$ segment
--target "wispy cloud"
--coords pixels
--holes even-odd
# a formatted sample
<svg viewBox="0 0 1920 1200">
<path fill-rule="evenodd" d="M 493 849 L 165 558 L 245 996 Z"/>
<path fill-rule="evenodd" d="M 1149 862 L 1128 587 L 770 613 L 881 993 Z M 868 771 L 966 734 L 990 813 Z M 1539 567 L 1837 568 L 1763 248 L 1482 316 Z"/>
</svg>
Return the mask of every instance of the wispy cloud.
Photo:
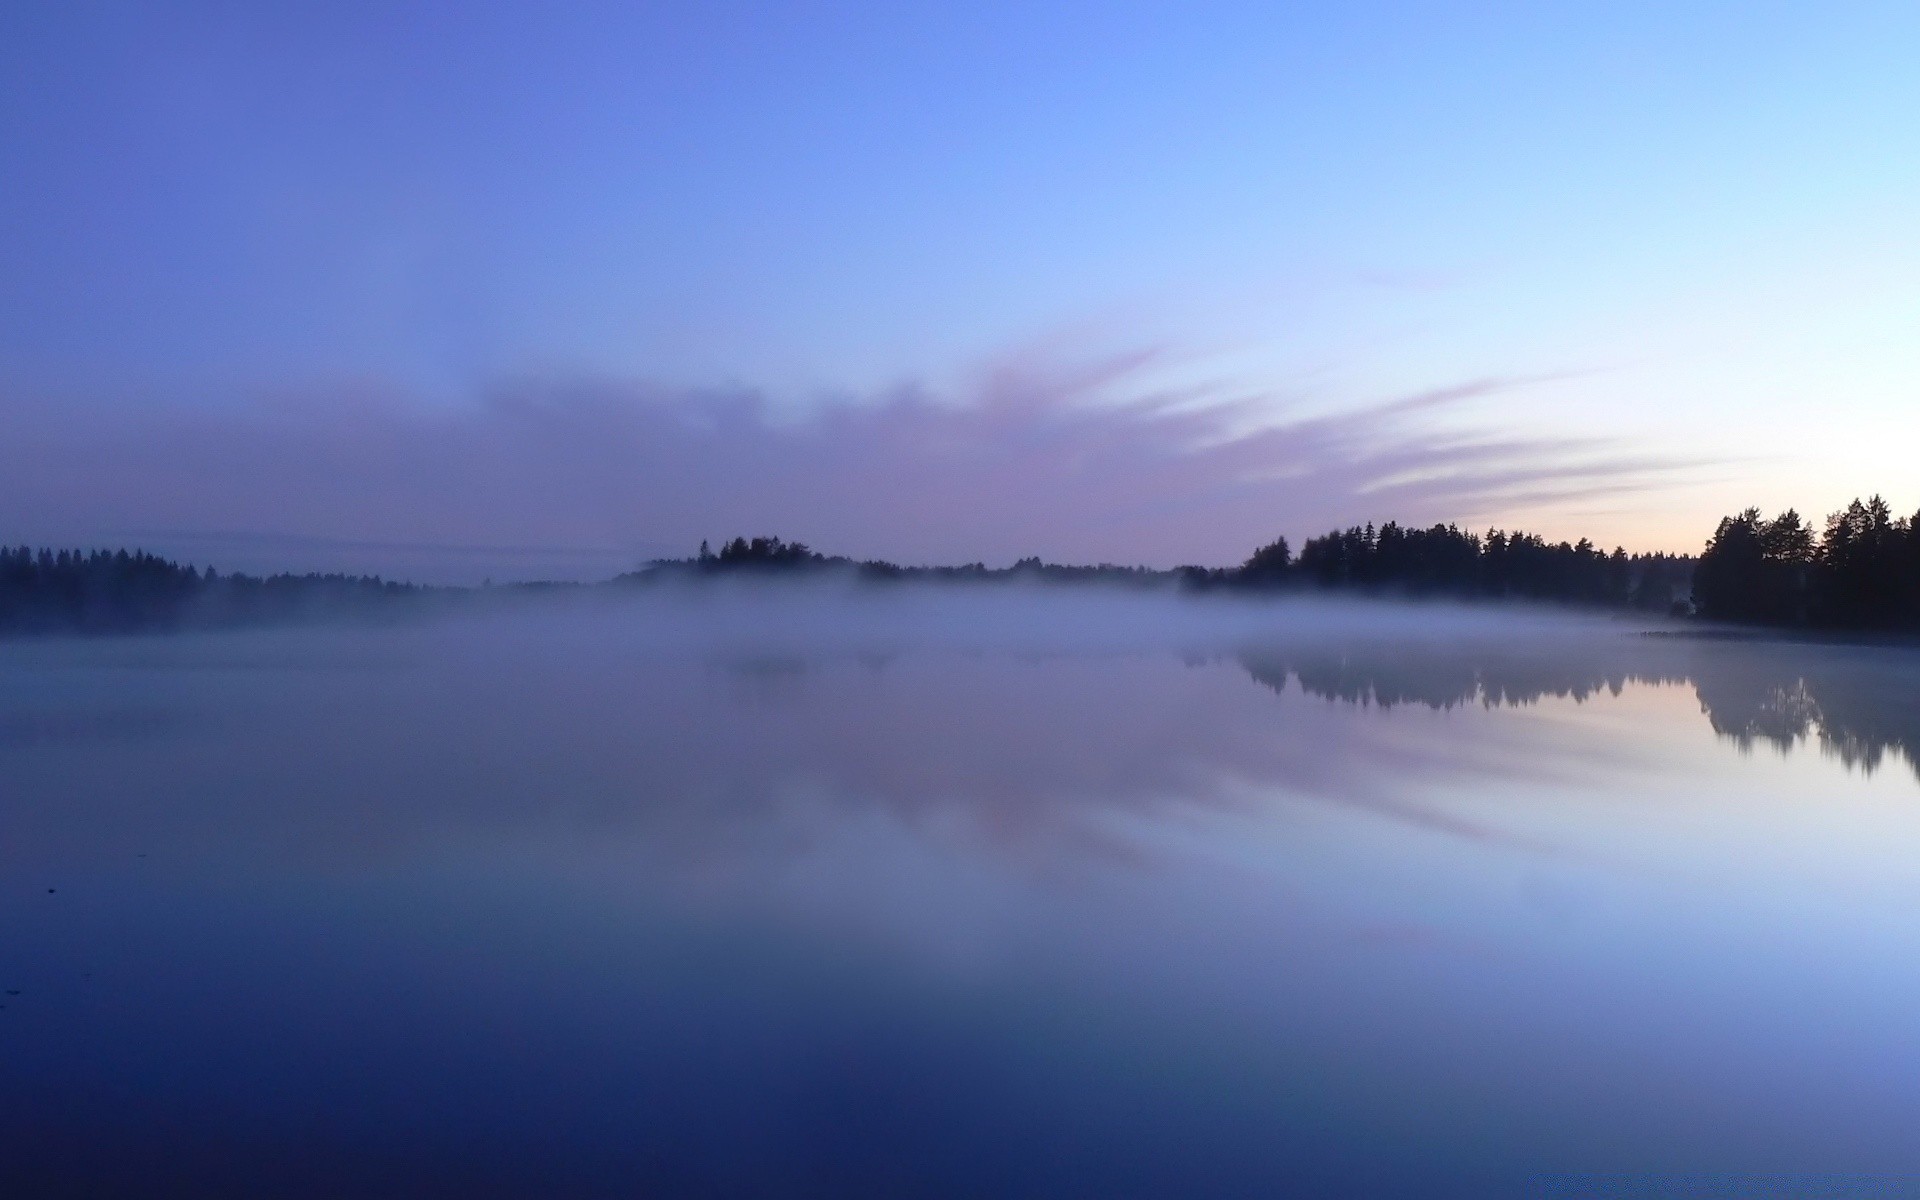
<svg viewBox="0 0 1920 1200">
<path fill-rule="evenodd" d="M 490 547 L 509 571 L 531 548 L 552 547 L 583 572 L 741 532 L 775 532 L 839 552 L 912 561 L 1006 561 L 1022 555 L 1162 564 L 1235 562 L 1261 541 L 1369 519 L 1480 521 L 1514 509 L 1660 485 L 1680 464 L 1594 441 L 1508 437 L 1461 427 L 1455 411 L 1472 399 L 1539 381 L 1484 379 L 1330 414 L 1298 415 L 1270 397 L 1150 387 L 1150 353 L 1078 362 L 1030 358 L 999 363 L 963 396 L 911 387 L 794 410 L 754 391 L 669 389 L 601 380 L 504 386 L 470 406 L 431 405 L 375 388 L 210 405 L 99 409 L 11 402 L 0 417 L 0 508 L 22 524 L 5 536 L 98 539 L 144 530 L 208 538 L 223 531 L 387 546 L 425 572 L 471 573 Z"/>
</svg>

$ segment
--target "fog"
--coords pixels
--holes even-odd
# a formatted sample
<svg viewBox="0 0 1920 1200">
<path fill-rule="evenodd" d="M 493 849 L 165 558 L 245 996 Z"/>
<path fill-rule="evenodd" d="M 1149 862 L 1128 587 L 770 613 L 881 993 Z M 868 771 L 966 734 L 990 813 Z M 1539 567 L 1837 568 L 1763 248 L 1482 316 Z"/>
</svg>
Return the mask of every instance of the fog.
<svg viewBox="0 0 1920 1200">
<path fill-rule="evenodd" d="M 999 841 L 1165 806 L 1235 805 L 1253 786 L 1475 836 L 1492 836 L 1429 801 L 1434 780 L 1525 774 L 1499 722 L 1462 739 L 1442 725 L 1356 721 L 1337 707 L 1447 711 L 1617 697 L 1628 687 L 1689 690 L 1699 705 L 1694 722 L 1738 747 L 1825 753 L 1866 770 L 1912 756 L 1920 726 L 1906 661 L 1867 649 L 1697 637 L 1674 622 L 1533 608 L 1211 596 L 1115 587 L 871 585 L 830 578 L 772 583 L 729 580 L 513 596 L 392 622 L 90 640 L 57 639 L 0 646 L 0 745 L 60 774 L 64 802 L 41 837 L 78 838 L 117 825 L 193 845 L 257 827 L 309 826 L 281 850 L 371 854 L 387 841 L 430 838 L 443 821 L 631 829 L 692 841 L 730 832 L 740 810 L 774 811 L 798 789 L 916 819 L 933 813 Z M 73 821 L 75 776 L 99 780 L 83 801 L 104 809 L 85 824 Z M 169 760 L 161 773 L 139 763 L 157 752 Z"/>
<path fill-rule="evenodd" d="M 0 984 L 0 1074 L 24 1131 L 0 1178 L 24 1194 L 57 1177 L 124 1194 L 190 1179 L 206 1194 L 411 1194 L 455 1180 L 462 1194 L 606 1195 L 650 1191 L 889 1195 L 931 1178 L 973 1195 L 1030 1183 L 1111 1194 L 1246 1194 L 1358 1181 L 1399 1194 L 1478 1194 L 1546 1173 L 1692 1169 L 1733 1155 L 1786 1172 L 1834 1160 L 1908 1171 L 1920 1062 L 1902 1036 L 1919 983 L 1912 862 L 1920 840 L 1920 652 L 1702 635 L 1697 626 L 1551 610 L 1233 597 L 1125 587 L 871 586 L 828 577 L 510 594 L 398 621 L 0 643 Z"/>
</svg>

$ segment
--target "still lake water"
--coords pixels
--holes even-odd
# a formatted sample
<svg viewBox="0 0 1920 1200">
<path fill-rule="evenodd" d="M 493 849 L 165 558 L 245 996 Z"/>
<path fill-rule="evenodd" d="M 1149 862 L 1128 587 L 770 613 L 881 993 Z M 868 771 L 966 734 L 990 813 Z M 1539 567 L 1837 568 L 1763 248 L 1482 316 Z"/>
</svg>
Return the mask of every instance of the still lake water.
<svg viewBox="0 0 1920 1200">
<path fill-rule="evenodd" d="M 412 626 L 0 644 L 0 1195 L 1642 1195 L 1621 1180 L 1659 1177 L 1684 1194 L 1805 1194 L 1813 1177 L 1844 1176 L 1826 1194 L 1895 1194 L 1920 1166 L 1920 650 L 1673 637 L 1615 620 L 1490 611 L 1246 605 L 1120 595 L 904 592 L 737 594 L 544 609 Z"/>
</svg>

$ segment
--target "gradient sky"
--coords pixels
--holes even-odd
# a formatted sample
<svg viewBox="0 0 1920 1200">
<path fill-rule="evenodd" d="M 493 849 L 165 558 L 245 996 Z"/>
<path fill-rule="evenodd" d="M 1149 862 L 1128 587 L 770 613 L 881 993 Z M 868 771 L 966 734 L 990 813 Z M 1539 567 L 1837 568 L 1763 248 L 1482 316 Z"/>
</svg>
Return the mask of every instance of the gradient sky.
<svg viewBox="0 0 1920 1200">
<path fill-rule="evenodd" d="M 583 574 L 739 532 L 778 532 L 859 556 L 1232 562 L 1265 537 L 1384 517 L 1512 523 L 1644 549 L 1696 550 L 1720 513 L 1751 503 L 1821 514 L 1877 489 L 1905 513 L 1920 501 L 1920 6 L 1893 5 L 499 4 L 443 5 L 13 3 L 0 12 L 0 513 L 0 540 L 129 541 L 249 569 L 361 566 L 422 576 Z"/>
</svg>

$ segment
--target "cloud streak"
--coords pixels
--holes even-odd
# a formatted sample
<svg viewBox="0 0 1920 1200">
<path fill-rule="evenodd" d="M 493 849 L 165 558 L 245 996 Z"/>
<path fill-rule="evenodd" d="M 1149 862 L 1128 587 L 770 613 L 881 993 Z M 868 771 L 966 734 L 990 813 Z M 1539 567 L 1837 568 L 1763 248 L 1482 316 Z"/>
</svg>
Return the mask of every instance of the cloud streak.
<svg viewBox="0 0 1920 1200">
<path fill-rule="evenodd" d="M 313 565 L 317 549 L 367 550 L 391 572 L 467 576 L 488 569 L 490 547 L 502 571 L 593 574 L 651 555 L 688 553 L 702 539 L 769 531 L 844 553 L 909 561 L 1007 561 L 1030 553 L 1068 561 L 1229 564 L 1278 532 L 1293 536 L 1369 519 L 1480 521 L 1516 508 L 1659 485 L 1681 464 L 1586 440 L 1503 437 L 1436 423 L 1469 400 L 1536 381 L 1482 380 L 1333 414 L 1289 415 L 1269 398 L 1149 387 L 1150 354 L 1076 363 L 1014 359 L 996 366 L 962 396 L 906 387 L 881 396 L 833 400 L 797 413 L 754 391 L 672 389 L 614 382 L 527 383 L 498 389 L 470 406 L 430 405 L 374 388 L 215 405 L 104 409 L 11 403 L 0 418 L 0 507 L 22 523 L 6 536 L 91 541 L 142 534 L 149 543 L 192 542 L 196 561 L 224 544 L 250 559 L 282 552 L 288 566 Z"/>
</svg>

